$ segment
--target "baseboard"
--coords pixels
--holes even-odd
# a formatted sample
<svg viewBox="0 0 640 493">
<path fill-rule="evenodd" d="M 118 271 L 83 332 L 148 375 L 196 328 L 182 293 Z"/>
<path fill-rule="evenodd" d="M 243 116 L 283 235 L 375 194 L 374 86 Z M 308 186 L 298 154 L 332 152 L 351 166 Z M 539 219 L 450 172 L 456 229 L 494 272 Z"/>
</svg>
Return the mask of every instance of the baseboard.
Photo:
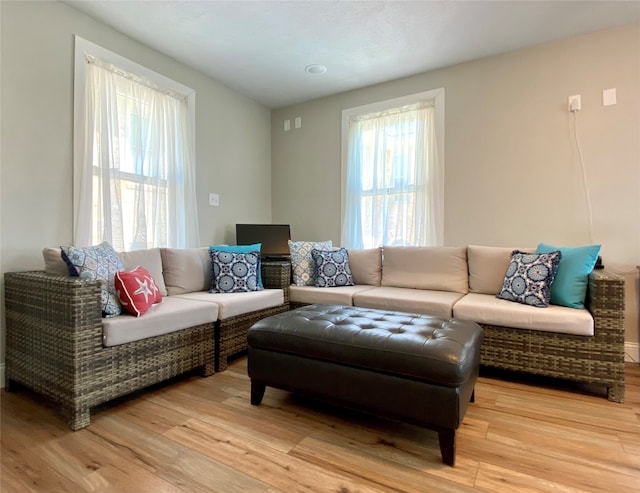
<svg viewBox="0 0 640 493">
<path fill-rule="evenodd" d="M 0 364 L 0 389 L 5 387 L 5 364 Z"/>
<path fill-rule="evenodd" d="M 625 362 L 631 362 L 640 363 L 640 343 L 630 342 L 625 342 Z"/>
</svg>

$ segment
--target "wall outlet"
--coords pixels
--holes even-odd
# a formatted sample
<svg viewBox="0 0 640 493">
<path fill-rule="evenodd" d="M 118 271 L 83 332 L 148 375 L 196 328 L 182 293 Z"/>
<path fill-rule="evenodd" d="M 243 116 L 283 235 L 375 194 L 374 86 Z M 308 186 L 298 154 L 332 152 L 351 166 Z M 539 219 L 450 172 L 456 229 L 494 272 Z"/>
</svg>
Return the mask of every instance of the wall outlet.
<svg viewBox="0 0 640 493">
<path fill-rule="evenodd" d="M 568 108 L 570 112 L 573 112 L 581 110 L 581 95 L 573 95 L 568 97 Z"/>
<path fill-rule="evenodd" d="M 210 193 L 209 198 L 209 205 L 212 206 L 219 206 L 219 195 L 215 193 Z"/>
</svg>

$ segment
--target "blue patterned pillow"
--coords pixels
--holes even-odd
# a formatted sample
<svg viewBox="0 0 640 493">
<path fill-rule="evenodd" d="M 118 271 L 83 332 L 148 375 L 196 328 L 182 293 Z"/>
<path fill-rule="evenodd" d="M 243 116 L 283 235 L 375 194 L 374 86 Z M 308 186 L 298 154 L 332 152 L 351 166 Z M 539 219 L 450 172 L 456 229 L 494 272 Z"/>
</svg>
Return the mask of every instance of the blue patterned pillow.
<svg viewBox="0 0 640 493">
<path fill-rule="evenodd" d="M 114 284 L 116 272 L 124 270 L 124 267 L 115 251 L 108 242 L 104 242 L 99 245 L 87 247 L 61 246 L 61 256 L 66 263 L 71 276 L 75 276 L 104 281 L 101 293 L 102 317 L 113 317 L 121 314 L 122 308 Z"/>
<path fill-rule="evenodd" d="M 311 253 L 314 263 L 315 274 L 316 278 L 315 283 L 316 287 L 354 286 L 354 281 L 349 264 L 348 253 L 345 248 L 340 248 L 336 250 L 322 250 L 312 249 Z"/>
<path fill-rule="evenodd" d="M 503 299 L 537 307 L 548 307 L 551 294 L 551 285 L 555 277 L 562 254 L 558 251 L 542 254 L 534 254 L 513 250 L 511 260 L 506 272 L 502 288 L 497 297 Z"/>
<path fill-rule="evenodd" d="M 332 247 L 332 240 L 320 242 L 298 241 L 293 241 L 289 240 L 288 244 L 291 258 L 293 283 L 298 286 L 315 285 L 315 273 L 313 260 L 311 256 L 312 249 L 323 250 L 330 250 Z"/>
<path fill-rule="evenodd" d="M 226 252 L 218 250 L 209 250 L 212 263 L 211 293 L 226 293 L 258 291 L 262 289 L 258 284 L 258 278 L 257 274 L 260 267 L 260 251 L 242 253 L 236 252 Z"/>
<path fill-rule="evenodd" d="M 210 245 L 208 250 L 217 250 L 236 253 L 248 253 L 261 250 L 261 243 L 255 243 L 257 244 L 245 245 Z M 258 285 L 261 289 L 264 287 L 263 285 L 261 273 L 261 266 L 258 269 Z"/>
</svg>

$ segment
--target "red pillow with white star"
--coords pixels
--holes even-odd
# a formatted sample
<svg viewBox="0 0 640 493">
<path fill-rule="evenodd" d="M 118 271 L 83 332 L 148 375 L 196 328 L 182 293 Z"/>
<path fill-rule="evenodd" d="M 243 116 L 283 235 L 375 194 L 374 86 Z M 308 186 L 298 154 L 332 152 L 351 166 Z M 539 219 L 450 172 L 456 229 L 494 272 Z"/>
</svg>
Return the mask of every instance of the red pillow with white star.
<svg viewBox="0 0 640 493">
<path fill-rule="evenodd" d="M 123 308 L 128 312 L 137 317 L 142 315 L 153 305 L 162 302 L 162 296 L 152 276 L 144 267 L 139 266 L 131 271 L 120 271 L 115 274 L 115 288 Z"/>
</svg>

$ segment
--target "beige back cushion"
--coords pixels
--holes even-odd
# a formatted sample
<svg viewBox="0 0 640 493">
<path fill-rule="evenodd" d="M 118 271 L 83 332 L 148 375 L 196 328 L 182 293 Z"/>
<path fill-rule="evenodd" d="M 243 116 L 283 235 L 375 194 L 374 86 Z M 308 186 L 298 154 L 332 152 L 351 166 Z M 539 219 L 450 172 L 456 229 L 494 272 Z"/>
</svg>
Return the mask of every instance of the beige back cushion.
<svg viewBox="0 0 640 493">
<path fill-rule="evenodd" d="M 139 266 L 145 267 L 153 277 L 162 295 L 167 297 L 167 290 L 164 281 L 161 254 L 159 247 L 131 252 L 117 252 L 125 270 L 132 270 Z M 44 269 L 45 273 L 53 275 L 69 275 L 68 268 L 61 256 L 61 249 L 59 248 L 44 248 L 42 251 L 45 265 Z"/>
<path fill-rule="evenodd" d="M 139 266 L 143 267 L 149 271 L 162 295 L 167 296 L 167 289 L 164 281 L 163 272 L 162 260 L 160 248 L 153 248 L 149 249 L 139 250 L 128 252 L 119 252 L 118 255 L 126 271 L 132 270 Z"/>
<path fill-rule="evenodd" d="M 502 288 L 506 271 L 510 262 L 513 250 L 518 250 L 528 252 L 534 252 L 536 248 L 521 248 L 499 247 L 470 245 L 467 250 L 469 274 L 469 290 L 474 293 L 489 294 L 497 295 Z"/>
<path fill-rule="evenodd" d="M 189 248 L 185 249 L 163 248 L 161 250 L 162 264 L 164 279 L 167 290 L 169 296 L 173 295 L 199 291 L 210 290 L 212 269 L 211 262 L 207 247 L 200 248 Z"/>
<path fill-rule="evenodd" d="M 382 248 L 374 248 L 372 249 L 357 250 L 353 249 L 348 250 L 349 261 L 349 265 L 356 285 L 363 285 L 380 286 L 382 277 Z"/>
<path fill-rule="evenodd" d="M 383 255 L 382 286 L 387 286 L 435 290 L 468 293 L 468 275 L 466 251 L 466 247 L 395 247 L 383 246 Z"/>
<path fill-rule="evenodd" d="M 58 246 L 57 248 L 43 248 L 43 256 L 45 265 L 44 269 L 45 273 L 52 275 L 62 275 L 69 276 L 69 273 L 67 265 L 64 261 L 61 256 L 61 250 Z"/>
</svg>

